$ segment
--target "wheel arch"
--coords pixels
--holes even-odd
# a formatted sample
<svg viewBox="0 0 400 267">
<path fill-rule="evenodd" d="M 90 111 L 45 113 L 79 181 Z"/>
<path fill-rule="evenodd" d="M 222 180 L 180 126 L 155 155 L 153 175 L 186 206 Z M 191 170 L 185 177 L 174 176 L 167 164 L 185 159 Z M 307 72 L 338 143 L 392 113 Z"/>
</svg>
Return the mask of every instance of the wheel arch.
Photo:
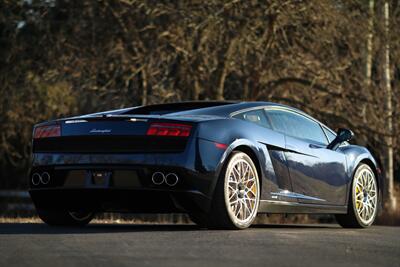
<svg viewBox="0 0 400 267">
<path fill-rule="evenodd" d="M 261 169 L 260 162 L 255 152 L 249 146 L 245 145 L 240 145 L 236 147 L 235 148 L 235 149 L 231 151 L 230 155 L 231 153 L 235 151 L 240 151 L 248 155 L 252 160 L 255 165 L 258 175 L 258 177 L 260 185 L 260 191 L 262 188 L 262 174 Z"/>
<path fill-rule="evenodd" d="M 264 166 L 262 164 L 262 160 L 260 160 L 260 156 L 262 156 L 258 154 L 261 153 L 259 148 L 247 139 L 238 139 L 233 142 L 227 149 L 223 155 L 217 171 L 216 170 L 217 176 L 216 174 L 217 179 L 215 179 L 212 185 L 211 190 L 211 195 L 214 195 L 215 187 L 217 183 L 217 180 L 221 178 L 226 167 L 233 152 L 238 151 L 245 153 L 251 158 L 256 167 L 259 178 L 260 186 L 260 196 L 262 195 L 263 189 L 263 181 L 264 174 L 263 170 Z"/>
<path fill-rule="evenodd" d="M 380 190 L 381 186 L 381 182 L 379 178 L 378 180 L 378 171 L 376 166 L 370 159 L 366 158 L 363 159 L 359 162 L 356 169 L 354 170 L 353 175 L 353 177 L 356 170 L 361 164 L 365 164 L 371 168 L 374 173 L 375 176 L 377 181 L 378 190 Z"/>
<path fill-rule="evenodd" d="M 376 179 L 377 185 L 378 197 L 379 203 L 378 208 L 379 206 L 378 213 L 382 208 L 384 189 L 384 181 L 381 176 L 380 171 L 374 160 L 368 157 L 362 157 L 364 158 L 360 158 L 352 171 L 351 177 L 351 181 L 348 192 L 348 197 L 351 192 L 351 186 L 353 182 L 355 173 L 361 164 L 365 164 L 369 167 L 370 167 L 374 174 Z"/>
</svg>

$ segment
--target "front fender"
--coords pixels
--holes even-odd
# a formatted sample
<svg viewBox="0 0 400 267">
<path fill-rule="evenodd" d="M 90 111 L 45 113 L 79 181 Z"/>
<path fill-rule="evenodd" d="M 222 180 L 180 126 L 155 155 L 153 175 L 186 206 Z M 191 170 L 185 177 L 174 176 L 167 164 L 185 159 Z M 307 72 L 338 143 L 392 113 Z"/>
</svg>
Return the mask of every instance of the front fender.
<svg viewBox="0 0 400 267">
<path fill-rule="evenodd" d="M 383 199 L 384 193 L 385 183 L 382 175 L 381 174 L 380 169 L 375 159 L 372 155 L 369 150 L 363 147 L 353 145 L 349 145 L 344 147 L 340 148 L 346 155 L 347 158 L 348 172 L 349 177 L 351 177 L 348 188 L 348 196 L 350 193 L 351 185 L 353 178 L 358 166 L 362 163 L 369 165 L 374 172 L 377 180 L 378 188 L 379 199 L 381 204 Z"/>
</svg>

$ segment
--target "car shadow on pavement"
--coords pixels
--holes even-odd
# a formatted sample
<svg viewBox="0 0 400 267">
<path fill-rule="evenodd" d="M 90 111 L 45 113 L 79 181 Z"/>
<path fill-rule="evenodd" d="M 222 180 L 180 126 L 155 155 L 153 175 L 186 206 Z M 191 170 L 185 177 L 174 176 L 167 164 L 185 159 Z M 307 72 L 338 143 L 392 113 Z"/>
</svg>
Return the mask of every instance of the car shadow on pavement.
<svg viewBox="0 0 400 267">
<path fill-rule="evenodd" d="M 256 224 L 251 226 L 251 228 L 266 229 L 278 228 L 283 229 L 283 228 L 290 229 L 332 229 L 343 228 L 337 224 Z"/>
<path fill-rule="evenodd" d="M 106 233 L 137 232 L 170 231 L 196 231 L 200 229 L 195 225 L 179 225 L 173 224 L 169 225 L 147 224 L 100 224 L 96 223 L 90 224 L 84 227 L 75 227 L 61 226 L 57 227 L 49 226 L 43 223 L 0 223 L 0 235 L 13 234 L 91 234 Z"/>
<path fill-rule="evenodd" d="M 195 225 L 191 224 L 102 224 L 94 223 L 84 227 L 52 227 L 42 223 L 0 223 L 0 235 L 31 234 L 89 234 L 110 233 L 133 232 L 170 232 L 177 231 L 175 232 L 184 231 L 219 231 L 217 230 L 212 230 L 202 229 Z M 297 229 L 301 228 L 306 229 L 325 229 L 330 228 L 335 229 L 340 227 L 334 224 L 332 225 L 322 225 L 314 224 L 316 225 L 274 224 L 259 224 L 251 226 L 250 230 L 255 229 L 271 229 L 275 228 L 286 229 Z"/>
</svg>

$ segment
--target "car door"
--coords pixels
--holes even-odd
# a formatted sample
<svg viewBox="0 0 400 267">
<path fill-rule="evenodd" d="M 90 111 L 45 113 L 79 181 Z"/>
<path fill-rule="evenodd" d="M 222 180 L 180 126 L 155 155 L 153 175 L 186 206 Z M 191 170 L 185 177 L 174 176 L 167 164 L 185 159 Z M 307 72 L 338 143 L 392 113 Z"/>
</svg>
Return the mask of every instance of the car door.
<svg viewBox="0 0 400 267">
<path fill-rule="evenodd" d="M 285 134 L 286 149 L 285 155 L 293 191 L 288 193 L 297 198 L 300 203 L 318 204 L 327 205 L 344 205 L 346 201 L 346 191 L 348 178 L 346 172 L 346 159 L 343 153 L 338 152 L 327 149 L 328 140 L 319 123 L 309 117 L 292 110 L 286 109 L 267 109 L 266 113 L 274 129 Z"/>
</svg>

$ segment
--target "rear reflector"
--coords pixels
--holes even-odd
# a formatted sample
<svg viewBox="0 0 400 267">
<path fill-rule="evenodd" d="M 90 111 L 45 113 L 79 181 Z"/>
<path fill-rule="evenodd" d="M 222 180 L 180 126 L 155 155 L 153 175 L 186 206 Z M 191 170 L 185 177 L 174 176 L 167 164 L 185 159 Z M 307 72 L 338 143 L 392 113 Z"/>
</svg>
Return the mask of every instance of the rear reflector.
<svg viewBox="0 0 400 267">
<path fill-rule="evenodd" d="M 192 126 L 190 125 L 185 124 L 167 123 L 152 123 L 149 128 L 147 132 L 147 135 L 156 136 L 170 136 L 185 137 L 189 137 Z"/>
<path fill-rule="evenodd" d="M 35 139 L 53 137 L 57 137 L 61 136 L 61 126 L 57 124 L 53 125 L 41 126 L 35 128 L 33 138 Z"/>
<path fill-rule="evenodd" d="M 228 146 L 228 145 L 220 143 L 214 142 L 214 143 L 216 147 L 216 148 L 220 149 L 224 149 L 223 150 L 227 148 Z"/>
</svg>

